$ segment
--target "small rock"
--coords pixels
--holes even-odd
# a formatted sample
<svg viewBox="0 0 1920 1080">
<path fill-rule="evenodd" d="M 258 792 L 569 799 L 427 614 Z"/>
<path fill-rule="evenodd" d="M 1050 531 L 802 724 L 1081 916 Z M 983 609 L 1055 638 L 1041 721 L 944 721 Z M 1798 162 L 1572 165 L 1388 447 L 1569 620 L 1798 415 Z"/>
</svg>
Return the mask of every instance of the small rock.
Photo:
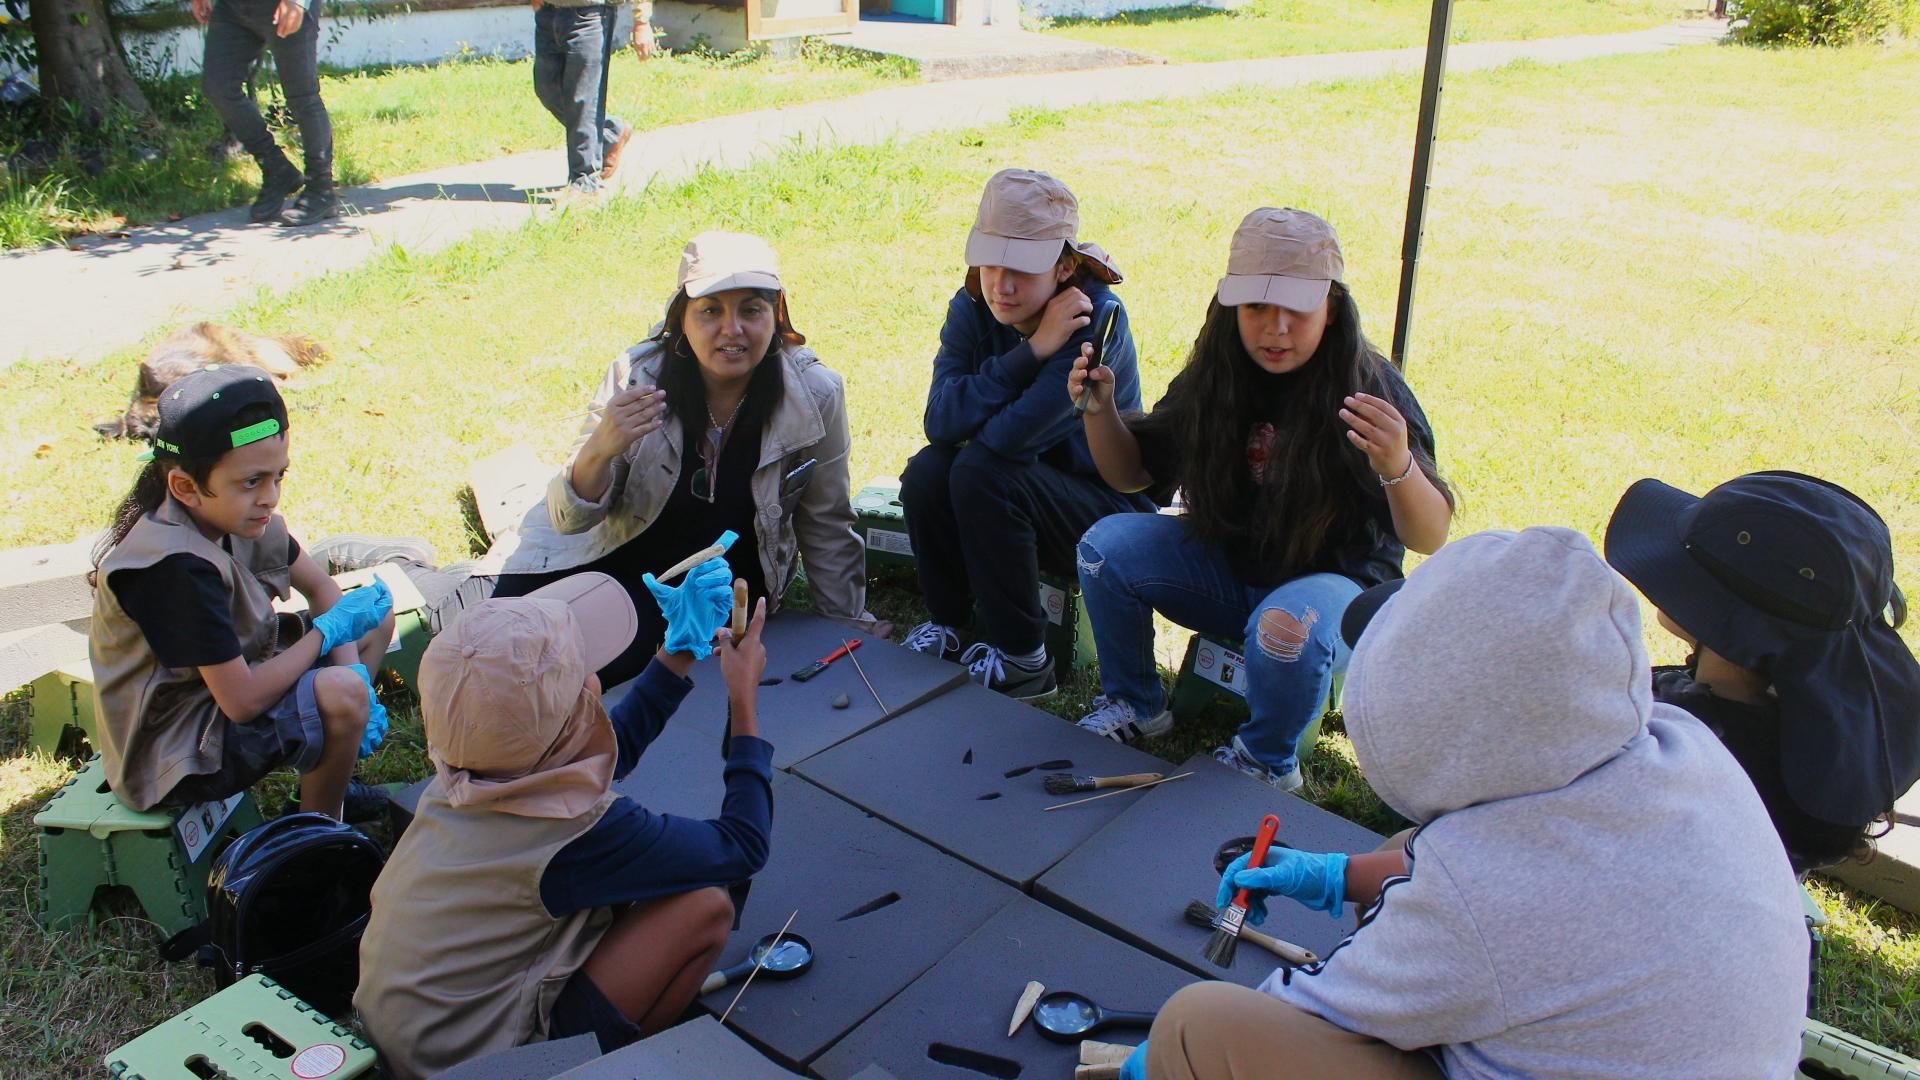
<svg viewBox="0 0 1920 1080">
<path fill-rule="evenodd" d="M 850 699 L 847 694 L 843 693 L 834 697 L 831 702 L 831 706 L 835 709 L 847 709 L 850 705 Z"/>
</svg>

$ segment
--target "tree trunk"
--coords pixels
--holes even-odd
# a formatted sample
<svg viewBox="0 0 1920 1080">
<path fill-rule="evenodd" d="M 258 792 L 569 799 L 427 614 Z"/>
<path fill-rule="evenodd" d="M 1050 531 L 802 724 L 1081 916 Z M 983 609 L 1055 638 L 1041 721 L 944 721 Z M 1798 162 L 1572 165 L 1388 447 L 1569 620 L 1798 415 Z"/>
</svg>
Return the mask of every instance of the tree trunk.
<svg viewBox="0 0 1920 1080">
<path fill-rule="evenodd" d="M 129 67 L 109 20 L 105 0 L 29 0 L 30 19 L 37 51 L 41 91 L 50 106 L 67 101 L 77 106 L 83 123 L 97 124 L 118 107 L 144 119 L 151 116 L 151 109 Z"/>
</svg>

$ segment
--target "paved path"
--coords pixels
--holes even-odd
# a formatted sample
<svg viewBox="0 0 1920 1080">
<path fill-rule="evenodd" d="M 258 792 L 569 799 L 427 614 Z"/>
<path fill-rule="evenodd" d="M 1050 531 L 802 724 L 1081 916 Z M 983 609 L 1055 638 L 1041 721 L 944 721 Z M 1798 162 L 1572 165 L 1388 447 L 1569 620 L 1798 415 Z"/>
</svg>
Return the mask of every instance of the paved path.
<svg viewBox="0 0 1920 1080">
<path fill-rule="evenodd" d="M 557 148 L 394 179 L 347 192 L 358 212 L 320 229 L 297 231 L 247 225 L 241 208 L 133 230 L 126 238 L 96 238 L 75 245 L 0 255 L 0 301 L 6 313 L 0 367 L 24 358 L 73 357 L 87 361 L 136 342 L 156 327 L 219 314 L 263 285 L 279 286 L 357 265 L 391 242 L 417 253 L 445 247 L 481 227 L 513 227 L 552 210 L 529 202 L 528 193 L 554 185 L 565 171 Z M 736 168 L 804 142 L 865 145 L 899 135 L 998 123 L 1019 107 L 1059 108 L 1205 94 L 1243 85 L 1284 87 L 1420 70 L 1424 49 L 1407 48 L 1201 64 L 1147 66 L 910 85 L 853 97 L 657 129 L 634 137 L 618 182 L 623 190 L 684 179 L 703 166 Z M 1624 34 L 1454 45 L 1449 51 L 1449 71 L 1485 69 L 1522 59 L 1554 63 L 1718 41 L 1724 24 L 1701 21 Z"/>
</svg>

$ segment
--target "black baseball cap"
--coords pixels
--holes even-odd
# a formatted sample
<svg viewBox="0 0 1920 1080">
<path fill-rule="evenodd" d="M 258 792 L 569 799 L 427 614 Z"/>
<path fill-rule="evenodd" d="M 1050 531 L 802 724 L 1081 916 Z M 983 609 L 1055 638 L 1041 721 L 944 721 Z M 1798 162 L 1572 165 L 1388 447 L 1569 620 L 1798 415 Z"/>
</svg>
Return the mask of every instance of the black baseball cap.
<svg viewBox="0 0 1920 1080">
<path fill-rule="evenodd" d="M 1865 824 L 1888 809 L 1920 776 L 1920 663 L 1895 631 L 1905 617 L 1905 603 L 1894 581 L 1890 531 L 1868 503 L 1838 485 L 1797 472 L 1769 471 L 1739 476 L 1698 497 L 1650 478 L 1629 487 L 1608 523 L 1605 558 L 1671 620 L 1706 647 L 1743 667 L 1768 673 L 1782 711 L 1780 760 L 1789 791 L 1802 809 L 1822 820 L 1849 826 Z"/>
<path fill-rule="evenodd" d="M 158 398 L 158 421 L 152 441 L 152 450 L 190 459 L 217 458 L 229 451 L 286 432 L 289 423 L 286 408 L 272 378 L 258 368 L 240 365 L 209 365 L 175 380 Z M 238 417 L 251 406 L 265 406 L 270 417 L 242 423 Z"/>
</svg>

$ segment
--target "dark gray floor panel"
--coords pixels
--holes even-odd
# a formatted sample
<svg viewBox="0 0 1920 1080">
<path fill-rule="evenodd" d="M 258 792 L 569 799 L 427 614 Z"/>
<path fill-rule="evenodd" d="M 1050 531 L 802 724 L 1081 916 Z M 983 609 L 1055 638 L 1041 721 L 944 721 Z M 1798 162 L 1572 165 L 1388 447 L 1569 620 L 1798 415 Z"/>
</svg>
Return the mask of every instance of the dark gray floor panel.
<svg viewBox="0 0 1920 1080">
<path fill-rule="evenodd" d="M 434 1075 L 430 1080 L 552 1080 L 560 1074 L 601 1056 L 598 1043 L 593 1035 L 581 1035 L 568 1038 L 529 1044 L 467 1061 Z"/>
<path fill-rule="evenodd" d="M 1167 770 L 1165 762 L 1113 741 L 1095 736 L 1070 723 L 970 683 L 794 767 L 794 772 L 942 849 L 1024 889 L 1046 869 L 1147 793 L 1131 792 L 1049 813 L 1044 808 L 1077 797 L 1046 794 L 1041 778 L 1051 771 L 1106 776 Z M 1068 766 L 1039 767 L 1049 761 L 1068 761 Z"/>
<path fill-rule="evenodd" d="M 1138 801 L 1038 880 L 1034 895 L 1088 923 L 1194 971 L 1251 986 L 1260 983 L 1280 962 L 1267 950 L 1241 942 L 1231 969 L 1221 970 L 1201 957 L 1211 931 L 1185 922 L 1182 912 L 1190 900 L 1214 901 L 1220 876 L 1214 870 L 1215 853 L 1224 843 L 1256 833 L 1263 816 L 1271 812 L 1280 818 L 1279 841 L 1305 851 L 1360 853 L 1374 850 L 1384 839 L 1373 832 L 1213 761 L 1202 753 L 1179 766 L 1177 772 L 1194 771 L 1193 777 L 1144 792 Z M 1353 906 L 1338 920 L 1323 912 L 1311 911 L 1284 897 L 1269 899 L 1267 920 L 1259 930 L 1325 955 L 1354 927 Z"/>
<path fill-rule="evenodd" d="M 814 968 L 791 981 L 756 978 L 728 1019 L 728 1025 L 779 1062 L 798 1070 L 866 1018 L 1019 895 L 1014 890 L 790 775 L 775 775 L 775 822 L 772 852 L 767 866 L 756 876 L 741 922 L 719 964 L 722 968 L 744 959 L 755 940 L 778 931 L 796 910 L 792 931 L 805 937 L 815 949 Z M 700 1003 L 717 1017 L 740 990 L 736 984 L 707 995 Z"/>
<path fill-rule="evenodd" d="M 1078 990 L 1108 1009 L 1155 1012 L 1177 988 L 1196 981 L 1195 976 L 1116 940 L 1026 897 L 1003 910 L 926 974 L 818 1060 L 812 1070 L 827 1080 L 849 1080 L 875 1064 L 900 1077 L 933 1080 L 978 1080 L 983 1075 L 1039 1079 L 1072 1077 L 1079 1044 L 1047 1042 L 1028 1021 L 1012 1038 L 1006 1032 L 1015 1005 L 1028 980 L 1040 980 L 1048 990 Z M 1145 1029 L 1117 1029 L 1093 1036 L 1104 1041 L 1135 1044 L 1146 1036 Z"/>
<path fill-rule="evenodd" d="M 756 1050 L 710 1017 L 701 1016 L 561 1074 L 556 1080 L 717 1080 L 791 1080 L 793 1074 L 761 1056 Z"/>
</svg>

